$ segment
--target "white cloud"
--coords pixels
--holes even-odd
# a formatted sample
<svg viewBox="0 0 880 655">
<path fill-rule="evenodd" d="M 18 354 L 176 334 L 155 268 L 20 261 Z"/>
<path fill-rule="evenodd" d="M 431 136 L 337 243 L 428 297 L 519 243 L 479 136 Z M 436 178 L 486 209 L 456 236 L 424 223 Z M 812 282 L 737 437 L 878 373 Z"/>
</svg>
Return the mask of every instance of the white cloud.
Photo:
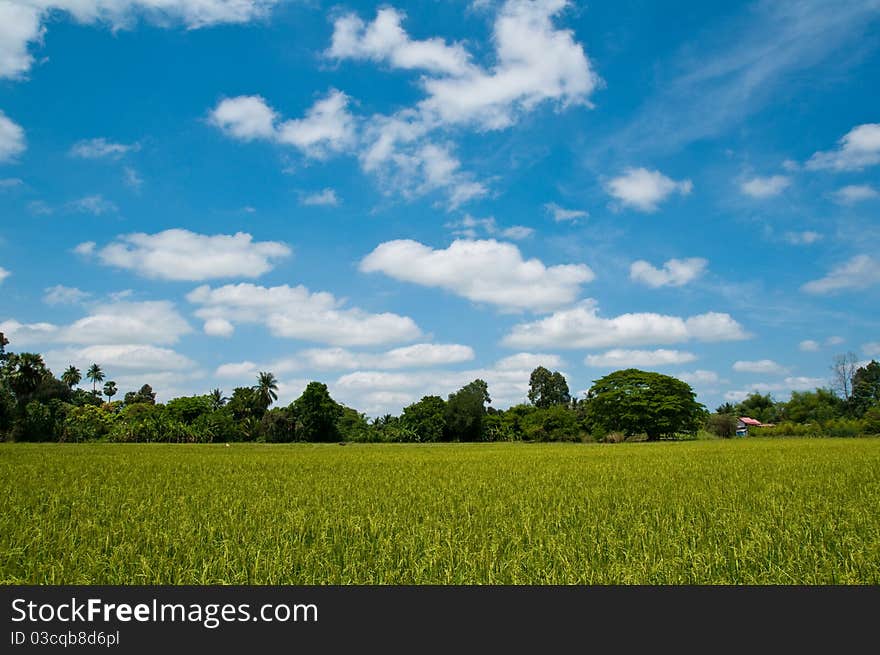
<svg viewBox="0 0 880 655">
<path fill-rule="evenodd" d="M 435 249 L 412 240 L 398 240 L 382 243 L 360 262 L 361 272 L 381 272 L 395 279 L 425 286 L 442 288 L 475 302 L 489 303 L 509 311 L 527 310 L 547 311 L 574 301 L 582 285 L 594 278 L 593 272 L 584 264 L 547 266 L 537 259 L 524 260 L 518 247 L 513 244 L 489 240 L 468 240 L 458 239 L 445 249 Z"/>
<path fill-rule="evenodd" d="M 656 268 L 646 261 L 640 260 L 632 263 L 630 269 L 630 278 L 635 281 L 641 282 L 651 287 L 657 288 L 664 286 L 682 286 L 701 276 L 705 271 L 708 264 L 708 260 L 701 258 L 689 258 L 687 259 L 670 259 L 664 263 L 662 269 Z"/>
<path fill-rule="evenodd" d="M 496 362 L 495 368 L 499 370 L 527 370 L 531 371 L 540 366 L 553 370 L 558 369 L 564 366 L 562 358 L 555 354 L 522 352 L 516 354 L 504 357 Z"/>
<path fill-rule="evenodd" d="M 134 168 L 126 166 L 123 170 L 123 181 L 125 185 L 137 192 L 143 184 L 143 179 L 138 172 Z"/>
<path fill-rule="evenodd" d="M 230 137 L 245 141 L 260 139 L 296 147 L 308 156 L 319 158 L 325 157 L 331 152 L 341 151 L 353 145 L 355 138 L 355 122 L 348 110 L 349 96 L 332 88 L 327 96 L 315 102 L 303 118 L 280 122 L 280 115 L 270 107 L 261 96 L 240 96 L 222 100 L 210 113 L 209 122 Z"/>
<path fill-rule="evenodd" d="M 474 71 L 469 55 L 461 44 L 447 45 L 442 39 L 412 40 L 400 26 L 405 15 L 394 8 L 387 7 L 379 9 L 373 22 L 368 25 L 355 14 L 347 14 L 335 20 L 331 45 L 325 55 L 335 59 L 364 59 L 387 64 L 394 68 L 426 70 L 430 72 L 458 76 Z"/>
<path fill-rule="evenodd" d="M 553 202 L 551 202 L 544 205 L 545 210 L 552 215 L 555 222 L 574 222 L 581 218 L 585 218 L 589 216 L 588 212 L 583 210 L 566 209 Z"/>
<path fill-rule="evenodd" d="M 6 269 L 2 267 L 0 267 L 0 283 L 2 283 L 7 277 L 11 275 L 11 273 Z"/>
<path fill-rule="evenodd" d="M 25 133 L 22 127 L 9 119 L 3 111 L 0 111 L 0 162 L 6 162 L 12 160 L 25 151 L 26 147 Z M 2 35 L 3 28 L 0 26 L 0 58 L 2 58 Z M 3 18 L 4 9 L 2 4 L 0 4 L 0 19 Z M 0 20 L 0 25 L 2 25 L 2 20 Z"/>
<path fill-rule="evenodd" d="M 273 335 L 335 345 L 361 346 L 410 341 L 418 338 L 422 332 L 411 318 L 391 313 L 372 314 L 357 308 L 345 308 L 345 301 L 336 299 L 332 294 L 325 292 L 312 293 L 303 286 L 291 287 L 287 285 L 267 287 L 244 283 L 227 285 L 213 289 L 206 285 L 199 287 L 187 295 L 187 300 L 200 306 L 195 315 L 207 322 L 220 319 L 233 323 L 264 324 Z"/>
<path fill-rule="evenodd" d="M 711 342 L 742 340 L 751 336 L 727 313 L 711 312 L 686 318 L 652 313 L 630 313 L 611 318 L 599 317 L 597 301 L 588 299 L 571 308 L 559 311 L 545 318 L 532 322 L 515 325 L 502 342 L 507 346 L 517 348 L 543 347 L 572 348 L 594 348 L 682 343 L 691 340 Z"/>
<path fill-rule="evenodd" d="M 797 377 L 786 377 L 782 382 L 772 383 L 759 382 L 738 390 L 733 390 L 727 391 L 724 395 L 724 399 L 729 402 L 740 402 L 746 398 L 750 393 L 759 393 L 763 394 L 770 393 L 774 394 L 779 393 L 783 396 L 787 396 L 793 391 L 809 391 L 824 386 L 827 381 L 821 378 L 805 377 L 799 376 Z"/>
<path fill-rule="evenodd" d="M 29 324 L 23 324 L 15 320 L 8 320 L 0 323 L 0 330 L 9 336 L 10 340 L 21 345 L 56 343 L 68 343 L 86 345 L 175 344 L 181 336 L 192 331 L 188 323 L 175 309 L 173 303 L 166 301 L 147 301 L 143 302 L 114 302 L 91 306 L 88 314 L 69 325 L 61 326 L 45 322 Z"/>
<path fill-rule="evenodd" d="M 744 372 L 760 374 L 784 374 L 788 373 L 789 369 L 784 367 L 772 360 L 766 359 L 752 361 L 736 361 L 732 366 L 733 370 L 740 372 Z"/>
<path fill-rule="evenodd" d="M 880 195 L 871 185 L 847 185 L 830 194 L 836 203 L 848 205 L 876 198 Z"/>
<path fill-rule="evenodd" d="M 68 287 L 60 284 L 45 289 L 43 299 L 44 302 L 51 305 L 66 304 L 76 305 L 80 304 L 89 298 L 91 294 L 74 287 Z"/>
<path fill-rule="evenodd" d="M 845 342 L 845 338 L 835 335 L 830 337 L 826 341 L 826 345 L 839 345 Z"/>
<path fill-rule="evenodd" d="M 215 318 L 205 321 L 203 328 L 205 334 L 210 336 L 227 337 L 231 336 L 234 332 L 234 325 L 228 320 L 221 318 Z"/>
<path fill-rule="evenodd" d="M 815 352 L 820 349 L 820 345 L 817 341 L 813 340 L 804 340 L 799 343 L 799 350 L 806 352 Z"/>
<path fill-rule="evenodd" d="M 104 214 L 117 212 L 118 208 L 116 204 L 106 199 L 100 194 L 96 194 L 77 199 L 68 203 L 68 207 L 70 210 L 82 213 L 90 213 L 96 216 L 100 216 Z"/>
<path fill-rule="evenodd" d="M 793 245 L 810 245 L 824 238 L 821 234 L 814 231 L 803 231 L 801 232 L 787 232 L 784 237 L 787 242 Z"/>
<path fill-rule="evenodd" d="M 301 204 L 308 206 L 337 206 L 340 201 L 334 189 L 330 188 L 326 188 L 321 191 L 305 195 L 301 198 Z"/>
<path fill-rule="evenodd" d="M 45 359 L 50 367 L 59 368 L 72 364 L 83 368 L 94 362 L 99 363 L 106 372 L 111 373 L 118 369 L 129 371 L 159 370 L 166 371 L 180 371 L 193 369 L 197 366 L 191 359 L 171 349 L 148 345 L 121 344 L 117 345 L 97 345 L 80 348 L 69 348 L 58 350 L 50 350 L 45 353 Z"/>
<path fill-rule="evenodd" d="M 628 168 L 623 174 L 608 181 L 605 186 L 608 193 L 622 204 L 643 212 L 652 212 L 657 210 L 659 204 L 674 192 L 683 195 L 689 195 L 693 186 L 691 180 L 676 181 L 655 170 L 653 171 L 643 168 Z"/>
<path fill-rule="evenodd" d="M 136 151 L 140 149 L 140 144 L 128 144 L 116 143 L 108 141 L 102 137 L 79 141 L 72 146 L 69 154 L 73 157 L 89 159 L 98 159 L 103 158 L 118 159 L 130 151 Z"/>
<path fill-rule="evenodd" d="M 89 256 L 93 254 L 96 248 L 96 243 L 92 241 L 87 241 L 79 244 L 73 248 L 73 252 L 81 256 Z"/>
<path fill-rule="evenodd" d="M 24 183 L 22 179 L 18 178 L 2 178 L 0 181 L 0 191 L 13 189 L 22 187 Z"/>
<path fill-rule="evenodd" d="M 856 126 L 840 139 L 838 149 L 814 153 L 806 163 L 806 168 L 813 170 L 828 169 L 838 171 L 860 170 L 866 167 L 880 163 L 880 123 L 870 123 Z"/>
<path fill-rule="evenodd" d="M 740 188 L 743 193 L 754 198 L 762 199 L 778 195 L 790 185 L 791 181 L 789 177 L 781 175 L 775 175 L 767 177 L 755 177 L 741 183 Z"/>
<path fill-rule="evenodd" d="M 119 236 L 116 241 L 98 250 L 96 254 L 103 264 L 131 271 L 148 278 L 171 280 L 201 281 L 210 279 L 228 277 L 242 277 L 255 278 L 273 269 L 276 260 L 290 256 L 291 250 L 286 244 L 273 241 L 255 242 L 250 234 L 240 232 L 233 235 L 204 235 L 181 229 L 169 229 L 155 234 L 135 233 Z M 81 244 L 84 248 L 82 254 L 90 254 L 94 249 Z"/>
<path fill-rule="evenodd" d="M 872 357 L 876 356 L 880 356 L 880 342 L 870 342 L 862 345 L 862 350 L 866 356 Z"/>
<path fill-rule="evenodd" d="M 380 370 L 429 367 L 459 363 L 473 360 L 475 356 L 472 347 L 456 344 L 438 344 L 422 343 L 393 349 L 379 353 L 369 353 L 355 352 L 342 348 L 319 348 L 302 350 L 289 357 L 284 358 L 265 364 L 257 364 L 250 361 L 220 365 L 216 373 L 219 377 L 239 378 L 256 374 L 259 370 L 269 370 L 277 374 L 284 374 L 297 371 L 330 371 L 353 370 L 359 368 L 368 368 Z"/>
<path fill-rule="evenodd" d="M 515 240 L 520 240 L 531 237 L 534 233 L 534 229 L 524 226 L 513 226 L 500 229 L 494 217 L 482 219 L 476 218 L 469 214 L 465 214 L 460 220 L 446 223 L 445 227 L 452 229 L 454 235 L 471 239 L 475 239 L 483 233 L 490 235 L 498 235 L 504 238 Z"/>
<path fill-rule="evenodd" d="M 651 350 L 635 350 L 613 349 L 599 355 L 588 355 L 583 362 L 587 365 L 594 367 L 614 367 L 618 368 L 639 367 L 653 367 L 687 363 L 698 359 L 693 353 L 676 350 L 663 349 Z"/>
<path fill-rule="evenodd" d="M 676 374 L 673 376 L 693 386 L 702 386 L 718 384 L 721 381 L 717 373 L 713 371 L 699 369 L 692 372 L 684 372 Z"/>
<path fill-rule="evenodd" d="M 41 44 L 46 31 L 44 24 L 63 11 L 79 24 L 108 24 L 114 31 L 130 28 L 141 17 L 158 26 L 170 26 L 181 23 L 188 28 L 193 29 L 224 23 L 244 23 L 263 17 L 280 0 L 24 0 L 10 1 L 4 0 L 0 5 L 0 77 L 21 78 L 31 69 L 34 59 L 28 48 L 30 44 Z"/>
<path fill-rule="evenodd" d="M 880 262 L 868 255 L 858 255 L 833 268 L 825 277 L 805 283 L 802 288 L 805 292 L 813 294 L 823 294 L 854 289 L 863 289 L 880 283 Z"/>
<path fill-rule="evenodd" d="M 40 216 L 45 216 L 50 215 L 54 212 L 53 208 L 43 201 L 39 200 L 28 203 L 28 209 L 32 214 Z"/>
</svg>

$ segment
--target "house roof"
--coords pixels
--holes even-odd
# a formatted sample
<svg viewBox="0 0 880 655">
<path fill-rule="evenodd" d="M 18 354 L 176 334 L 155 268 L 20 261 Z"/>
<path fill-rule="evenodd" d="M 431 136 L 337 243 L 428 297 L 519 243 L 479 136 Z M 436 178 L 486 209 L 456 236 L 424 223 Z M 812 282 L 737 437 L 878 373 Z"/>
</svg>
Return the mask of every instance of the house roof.
<svg viewBox="0 0 880 655">
<path fill-rule="evenodd" d="M 742 423 L 746 425 L 758 427 L 764 425 L 759 421 L 749 417 L 740 417 L 739 419 Z"/>
</svg>

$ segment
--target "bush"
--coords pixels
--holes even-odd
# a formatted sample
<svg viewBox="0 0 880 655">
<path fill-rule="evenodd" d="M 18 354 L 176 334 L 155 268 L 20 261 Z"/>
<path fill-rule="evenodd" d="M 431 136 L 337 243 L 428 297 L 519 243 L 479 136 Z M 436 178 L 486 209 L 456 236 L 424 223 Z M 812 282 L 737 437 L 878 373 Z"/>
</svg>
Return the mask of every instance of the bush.
<svg viewBox="0 0 880 655">
<path fill-rule="evenodd" d="M 738 419 L 730 414 L 720 414 L 716 413 L 710 415 L 707 421 L 707 430 L 718 437 L 727 438 L 735 437 Z"/>
<path fill-rule="evenodd" d="M 65 419 L 62 440 L 74 442 L 93 441 L 104 439 L 109 436 L 114 426 L 116 416 L 99 406 L 89 405 L 72 408 Z"/>
</svg>

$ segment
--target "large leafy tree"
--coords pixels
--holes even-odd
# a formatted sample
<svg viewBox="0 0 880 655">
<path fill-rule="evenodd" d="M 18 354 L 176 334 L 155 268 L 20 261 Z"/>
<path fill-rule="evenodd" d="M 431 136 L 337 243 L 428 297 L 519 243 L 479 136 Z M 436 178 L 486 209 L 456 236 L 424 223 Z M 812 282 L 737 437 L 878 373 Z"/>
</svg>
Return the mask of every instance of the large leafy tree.
<svg viewBox="0 0 880 655">
<path fill-rule="evenodd" d="M 52 376 L 44 363 L 40 354 L 26 352 L 17 354 L 13 353 L 6 356 L 6 361 L 4 365 L 4 377 L 19 402 L 24 406 L 38 389 L 45 378 Z"/>
<path fill-rule="evenodd" d="M 82 376 L 80 370 L 71 364 L 64 372 L 61 376 L 61 381 L 65 383 L 71 389 L 80 383 Z"/>
<path fill-rule="evenodd" d="M 97 393 L 97 384 L 104 381 L 105 375 L 100 365 L 93 363 L 87 371 L 86 376 L 93 384 L 93 393 Z"/>
<path fill-rule="evenodd" d="M 753 418 L 765 423 L 775 422 L 778 418 L 778 406 L 769 393 L 763 395 L 757 392 L 753 392 L 737 405 L 736 409 L 739 416 L 745 416 Z"/>
<path fill-rule="evenodd" d="M 291 408 L 296 418 L 297 426 L 296 440 L 301 441 L 337 441 L 339 436 L 337 422 L 341 416 L 343 407 L 331 398 L 326 384 L 312 381 L 308 384 L 300 397 L 292 403 Z"/>
<path fill-rule="evenodd" d="M 149 384 L 145 384 L 136 392 L 127 392 L 124 397 L 124 404 L 127 405 L 144 404 L 151 405 L 155 405 L 156 394 Z"/>
<path fill-rule="evenodd" d="M 485 405 L 491 403 L 487 383 L 480 378 L 462 387 L 459 391 L 449 395 L 445 409 L 446 439 L 456 441 L 479 441 L 482 437 L 482 428 L 483 418 L 486 412 Z"/>
<path fill-rule="evenodd" d="M 866 365 L 857 369 L 852 377 L 852 395 L 850 401 L 853 413 L 857 416 L 862 416 L 870 408 L 880 402 L 880 363 L 873 360 Z"/>
<path fill-rule="evenodd" d="M 420 442 L 442 441 L 446 424 L 445 415 L 446 403 L 440 396 L 424 396 L 421 400 L 404 408 L 401 419 L 416 435 Z"/>
<path fill-rule="evenodd" d="M 571 399 L 569 388 L 564 376 L 558 371 L 552 372 L 542 366 L 533 369 L 530 377 L 528 397 L 531 403 L 540 408 L 548 408 L 555 405 L 568 404 Z"/>
<path fill-rule="evenodd" d="M 688 384 L 670 376 L 633 369 L 627 369 L 612 373 L 594 382 L 588 393 L 591 419 L 594 425 L 607 432 L 621 432 L 627 435 L 646 434 L 649 440 L 672 437 L 679 433 L 694 433 L 699 428 L 705 415 L 705 408 L 697 402 L 695 394 Z"/>
</svg>

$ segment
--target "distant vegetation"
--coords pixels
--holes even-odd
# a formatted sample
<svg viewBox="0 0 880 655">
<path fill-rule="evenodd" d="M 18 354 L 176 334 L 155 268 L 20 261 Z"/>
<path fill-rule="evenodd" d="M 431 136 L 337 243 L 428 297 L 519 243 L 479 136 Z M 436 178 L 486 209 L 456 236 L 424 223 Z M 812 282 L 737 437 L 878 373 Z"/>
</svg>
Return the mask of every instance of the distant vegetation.
<svg viewBox="0 0 880 655">
<path fill-rule="evenodd" d="M 235 445 L 0 444 L 0 584 L 757 584 L 880 584 L 880 439 L 782 439 L 724 440 L 681 442 L 670 448 L 635 443 L 627 447 L 592 447 L 537 443 L 389 445 Z"/>
<path fill-rule="evenodd" d="M 161 405 L 149 383 L 123 394 L 98 362 L 91 365 L 84 374 L 92 389 L 79 388 L 83 373 L 71 365 L 57 379 L 39 354 L 6 352 L 7 341 L 0 333 L 0 440 L 82 442 L 94 441 L 203 443 L 216 442 L 304 442 L 595 441 L 652 440 L 704 436 L 733 437 L 738 416 L 748 416 L 775 426 L 751 431 L 770 436 L 851 436 L 880 433 L 880 365 L 875 360 L 862 367 L 855 366 L 853 357 L 841 357 L 834 365 L 838 388 L 794 393 L 788 402 L 775 402 L 770 395 L 752 394 L 737 405 L 725 404 L 711 414 L 697 402 L 691 386 L 673 377 L 634 369 L 618 371 L 597 379 L 582 399 L 572 396 L 563 374 L 538 367 L 530 374 L 528 402 L 501 411 L 492 407 L 489 387 L 477 378 L 446 398 L 430 395 L 406 407 L 400 416 L 386 415 L 369 420 L 363 413 L 334 401 L 324 383 L 310 381 L 301 396 L 285 407 L 276 407 L 278 383 L 272 372 L 261 372 L 253 387 L 236 387 L 228 397 L 218 388 L 204 395 L 174 398 Z"/>
</svg>

